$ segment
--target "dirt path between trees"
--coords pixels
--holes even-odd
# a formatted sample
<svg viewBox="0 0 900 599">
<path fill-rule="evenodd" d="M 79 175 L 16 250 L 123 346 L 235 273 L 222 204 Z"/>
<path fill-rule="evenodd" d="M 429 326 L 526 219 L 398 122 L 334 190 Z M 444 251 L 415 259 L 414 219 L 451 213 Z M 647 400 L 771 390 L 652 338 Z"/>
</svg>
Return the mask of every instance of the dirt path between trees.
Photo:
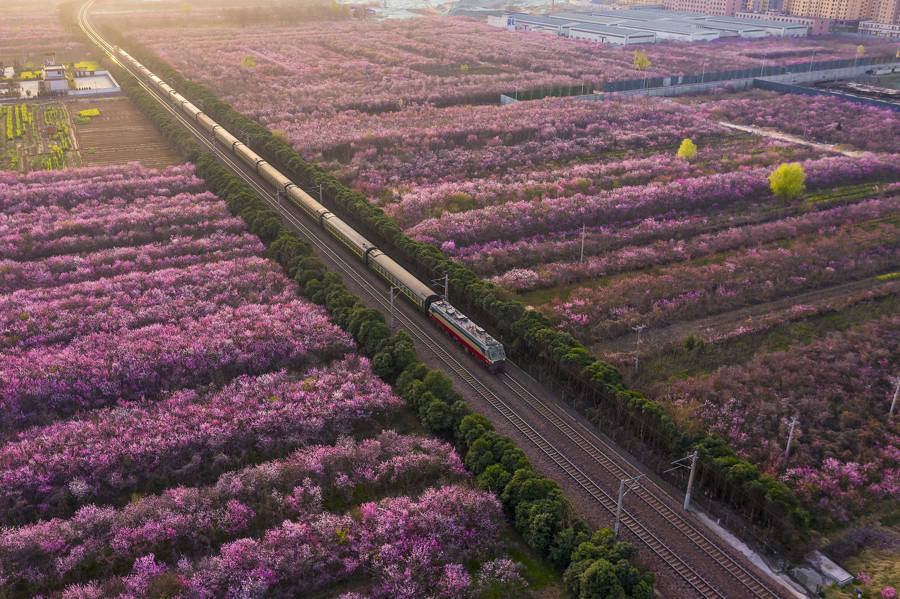
<svg viewBox="0 0 900 599">
<path fill-rule="evenodd" d="M 661 328 L 645 328 L 642 333 L 642 354 L 649 353 L 662 346 L 682 342 L 692 333 L 708 342 L 713 342 L 755 330 L 762 330 L 778 322 L 800 318 L 807 315 L 832 309 L 840 309 L 863 299 L 900 293 L 900 279 L 882 282 L 873 277 L 789 296 L 780 299 L 690 321 L 677 322 Z M 592 352 L 598 355 L 634 352 L 636 336 L 631 334 L 602 341 L 589 347 Z"/>
</svg>

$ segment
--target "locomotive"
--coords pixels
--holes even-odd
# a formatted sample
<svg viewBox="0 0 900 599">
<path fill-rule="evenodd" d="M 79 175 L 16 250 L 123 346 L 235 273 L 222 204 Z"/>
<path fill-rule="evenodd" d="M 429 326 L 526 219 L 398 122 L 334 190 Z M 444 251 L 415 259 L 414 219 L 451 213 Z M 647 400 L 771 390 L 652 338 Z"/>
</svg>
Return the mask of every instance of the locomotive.
<svg viewBox="0 0 900 599">
<path fill-rule="evenodd" d="M 440 327 L 480 360 L 488 370 L 495 373 L 504 370 L 505 352 L 502 344 L 401 266 L 355 230 L 298 186 L 179 93 L 119 47 L 118 54 L 168 97 L 171 103 L 211 136 L 220 144 L 252 169 L 265 181 L 313 220 L 318 225 L 352 252 L 369 268 L 373 270 L 429 316 Z"/>
</svg>

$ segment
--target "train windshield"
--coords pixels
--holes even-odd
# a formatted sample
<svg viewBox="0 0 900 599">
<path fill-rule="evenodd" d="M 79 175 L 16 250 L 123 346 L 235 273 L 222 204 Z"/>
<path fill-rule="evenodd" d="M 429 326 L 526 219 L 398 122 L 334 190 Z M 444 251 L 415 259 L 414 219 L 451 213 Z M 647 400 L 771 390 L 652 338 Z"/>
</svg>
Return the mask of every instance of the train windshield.
<svg viewBox="0 0 900 599">
<path fill-rule="evenodd" d="M 498 343 L 491 343 L 487 348 L 486 355 L 490 362 L 497 362 L 505 360 L 505 352 L 502 344 Z"/>
</svg>

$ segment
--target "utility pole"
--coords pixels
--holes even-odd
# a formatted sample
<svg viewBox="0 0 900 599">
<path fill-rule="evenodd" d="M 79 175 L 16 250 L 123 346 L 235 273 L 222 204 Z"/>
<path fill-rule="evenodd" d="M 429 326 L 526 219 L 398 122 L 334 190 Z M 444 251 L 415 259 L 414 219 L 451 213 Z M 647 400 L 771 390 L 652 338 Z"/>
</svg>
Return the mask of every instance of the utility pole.
<svg viewBox="0 0 900 599">
<path fill-rule="evenodd" d="M 785 462 L 787 462 L 793 439 L 794 435 L 795 427 L 799 420 L 795 417 L 792 417 L 790 424 L 789 436 L 784 456 Z"/>
<path fill-rule="evenodd" d="M 581 242 L 580 255 L 579 263 L 583 262 L 584 254 L 585 239 L 586 231 L 586 225 L 587 224 L 583 223 L 581 238 Z"/>
<path fill-rule="evenodd" d="M 889 420 L 892 419 L 894 411 L 900 391 L 900 376 L 892 377 L 895 384 L 895 388 L 889 412 Z"/>
<path fill-rule="evenodd" d="M 432 280 L 432 285 L 437 285 L 443 282 L 443 289 L 444 291 L 443 295 L 443 299 L 449 302 L 449 272 L 442 277 Z"/>
<path fill-rule="evenodd" d="M 395 318 L 394 300 L 396 292 L 400 290 L 395 286 L 391 286 L 390 291 L 390 304 L 389 327 L 393 333 Z"/>
<path fill-rule="evenodd" d="M 695 450 L 691 457 L 691 462 L 690 471 L 683 508 L 687 511 L 689 507 L 693 483 L 695 478 L 696 466 L 699 451 Z"/>
<path fill-rule="evenodd" d="M 216 152 L 216 140 L 214 132 L 210 132 L 210 138 L 209 140 L 210 142 L 211 151 L 215 156 Z"/>
<path fill-rule="evenodd" d="M 640 346 L 642 342 L 641 334 L 644 329 L 647 328 L 647 325 L 641 324 L 642 325 L 632 326 L 632 329 L 637 332 L 636 346 L 635 357 L 635 373 L 639 372 L 638 371 L 639 361 L 639 352 Z"/>
<path fill-rule="evenodd" d="M 695 450 L 692 454 L 678 460 L 671 462 L 674 466 L 674 467 L 664 471 L 663 474 L 682 468 L 688 468 L 690 471 L 683 507 L 688 512 L 693 484 L 695 478 L 696 466 L 699 451 Z M 686 460 L 690 460 L 690 466 L 686 465 Z"/>
<path fill-rule="evenodd" d="M 639 483 L 639 479 L 645 476 L 643 473 L 639 475 L 628 479 L 621 479 L 620 484 L 617 505 L 616 515 L 614 527 L 614 539 L 617 538 L 621 523 L 621 516 L 623 509 L 624 498 L 627 492 L 637 487 Z"/>
<path fill-rule="evenodd" d="M 323 203 L 323 185 L 320 183 L 318 187 L 319 195 L 319 202 L 322 203 Z"/>
<path fill-rule="evenodd" d="M 279 207 L 280 209 L 281 203 L 280 199 L 282 191 L 281 190 L 276 190 L 275 198 L 277 207 Z"/>
</svg>

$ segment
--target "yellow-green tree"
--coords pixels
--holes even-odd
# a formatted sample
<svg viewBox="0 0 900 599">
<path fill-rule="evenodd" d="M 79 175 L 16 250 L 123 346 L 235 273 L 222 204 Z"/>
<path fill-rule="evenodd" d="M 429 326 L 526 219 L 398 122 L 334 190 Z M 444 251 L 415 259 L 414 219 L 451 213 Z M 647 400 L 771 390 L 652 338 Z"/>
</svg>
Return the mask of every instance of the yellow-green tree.
<svg viewBox="0 0 900 599">
<path fill-rule="evenodd" d="M 697 147 L 691 139 L 685 138 L 682 142 L 677 152 L 677 156 L 684 159 L 688 161 L 694 157 L 697 151 Z"/>
<path fill-rule="evenodd" d="M 249 67 L 256 67 L 257 65 L 254 58 L 251 54 L 246 54 L 242 59 L 242 65 Z"/>
<path fill-rule="evenodd" d="M 467 64 L 462 64 L 460 67 L 460 72 L 464 74 L 468 72 L 469 70 L 469 65 Z"/>
<path fill-rule="evenodd" d="M 787 198 L 793 198 L 805 191 L 805 172 L 802 166 L 798 163 L 783 163 L 776 168 L 769 176 L 770 187 L 773 193 L 780 197 Z"/>
<path fill-rule="evenodd" d="M 638 70 L 645 70 L 651 66 L 651 62 L 648 57 L 645 51 L 641 50 L 635 50 L 633 56 L 634 67 Z"/>
</svg>

